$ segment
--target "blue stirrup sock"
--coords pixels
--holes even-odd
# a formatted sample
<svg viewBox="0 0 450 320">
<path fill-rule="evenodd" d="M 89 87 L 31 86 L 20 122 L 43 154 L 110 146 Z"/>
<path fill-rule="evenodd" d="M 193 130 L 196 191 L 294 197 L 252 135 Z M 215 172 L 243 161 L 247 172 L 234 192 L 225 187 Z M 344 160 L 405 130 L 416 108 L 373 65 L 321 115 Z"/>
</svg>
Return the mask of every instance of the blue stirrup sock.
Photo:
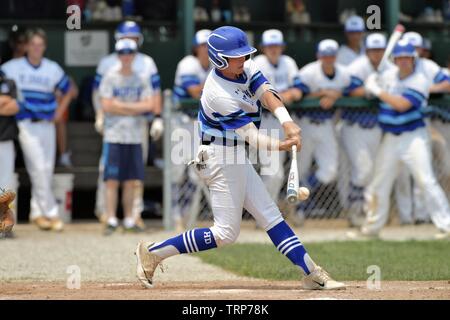
<svg viewBox="0 0 450 320">
<path fill-rule="evenodd" d="M 151 246 L 148 250 L 164 259 L 171 256 L 179 254 L 198 252 L 218 247 L 217 246 L 213 234 L 209 228 L 200 228 L 187 231 L 181 234 L 169 239 L 162 242 L 156 243 Z"/>
<path fill-rule="evenodd" d="M 295 265 L 301 268 L 303 272 L 307 275 L 311 273 L 314 269 L 316 265 L 309 256 L 299 239 L 285 221 L 283 220 L 269 230 L 267 232 L 270 238 L 279 251 L 284 255 Z"/>
</svg>

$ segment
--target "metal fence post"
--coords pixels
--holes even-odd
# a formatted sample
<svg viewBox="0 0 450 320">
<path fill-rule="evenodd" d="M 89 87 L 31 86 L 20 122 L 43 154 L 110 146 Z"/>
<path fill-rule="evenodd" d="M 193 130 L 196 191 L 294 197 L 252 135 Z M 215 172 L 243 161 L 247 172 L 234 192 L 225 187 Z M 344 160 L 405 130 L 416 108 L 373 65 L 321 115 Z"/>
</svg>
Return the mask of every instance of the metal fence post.
<svg viewBox="0 0 450 320">
<path fill-rule="evenodd" d="M 164 160 L 163 171 L 163 224 L 165 230 L 173 230 L 173 221 L 171 212 L 172 208 L 172 200 L 171 169 L 172 165 L 171 156 L 171 111 L 173 104 L 172 97 L 172 93 L 170 89 L 166 89 L 164 92 L 164 100 L 163 117 L 164 125 L 163 156 Z"/>
</svg>

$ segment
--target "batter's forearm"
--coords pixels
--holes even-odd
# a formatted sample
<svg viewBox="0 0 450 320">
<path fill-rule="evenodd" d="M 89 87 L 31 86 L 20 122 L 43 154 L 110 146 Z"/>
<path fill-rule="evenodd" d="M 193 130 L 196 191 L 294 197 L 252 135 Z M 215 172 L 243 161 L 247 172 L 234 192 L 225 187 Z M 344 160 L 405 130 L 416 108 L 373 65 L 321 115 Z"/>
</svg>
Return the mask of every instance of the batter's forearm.
<svg viewBox="0 0 450 320">
<path fill-rule="evenodd" d="M 392 95 L 384 91 L 382 91 L 378 97 L 381 100 L 389 105 L 397 111 L 402 112 L 406 111 L 412 107 L 412 105 L 410 101 L 403 97 L 402 96 Z"/>
<path fill-rule="evenodd" d="M 260 133 L 258 129 L 252 122 L 240 128 L 236 129 L 236 133 L 253 147 L 257 149 L 266 150 L 279 150 L 280 144 L 280 140 L 268 136 Z"/>
</svg>

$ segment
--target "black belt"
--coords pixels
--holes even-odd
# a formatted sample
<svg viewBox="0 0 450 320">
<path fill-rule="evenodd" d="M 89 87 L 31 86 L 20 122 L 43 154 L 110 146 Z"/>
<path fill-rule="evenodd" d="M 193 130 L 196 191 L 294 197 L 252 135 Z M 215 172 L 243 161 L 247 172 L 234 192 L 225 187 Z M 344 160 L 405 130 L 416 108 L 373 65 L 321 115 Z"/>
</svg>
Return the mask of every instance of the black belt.
<svg viewBox="0 0 450 320">
<path fill-rule="evenodd" d="M 234 139 L 233 140 L 229 139 L 222 139 L 222 145 L 225 146 L 237 146 L 238 144 L 238 140 Z M 204 145 L 209 145 L 213 143 L 216 139 L 216 137 L 212 136 L 208 137 L 203 137 L 201 140 L 201 144 Z"/>
<path fill-rule="evenodd" d="M 47 120 L 35 118 L 30 118 L 30 121 L 34 123 L 38 122 L 42 122 L 47 121 Z"/>
</svg>

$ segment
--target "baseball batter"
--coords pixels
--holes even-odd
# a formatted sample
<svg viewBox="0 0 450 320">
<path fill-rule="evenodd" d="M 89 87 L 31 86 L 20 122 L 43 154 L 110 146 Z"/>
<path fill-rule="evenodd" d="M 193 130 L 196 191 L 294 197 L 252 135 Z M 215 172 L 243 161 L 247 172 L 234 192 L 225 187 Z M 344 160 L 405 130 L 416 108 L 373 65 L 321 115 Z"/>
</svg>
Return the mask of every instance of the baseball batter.
<svg viewBox="0 0 450 320">
<path fill-rule="evenodd" d="M 64 114 L 71 100 L 69 79 L 60 66 L 55 62 L 43 57 L 46 48 L 47 38 L 45 32 L 39 28 L 27 32 L 27 56 L 11 60 L 0 67 L 7 77 L 14 80 L 21 95 L 20 103 L 20 110 L 16 117 L 19 129 L 19 140 L 23 152 L 25 163 L 32 184 L 31 209 L 30 218 L 40 229 L 62 231 L 63 223 L 59 216 L 58 207 L 52 189 L 52 184 L 56 147 L 55 127 L 54 122 L 59 120 Z M 60 91 L 62 95 L 59 105 L 57 104 L 55 92 Z"/>
<path fill-rule="evenodd" d="M 160 77 L 154 60 L 148 55 L 138 52 L 133 62 L 133 71 L 137 72 L 141 77 L 147 79 L 153 91 L 154 102 L 155 108 L 152 114 L 158 117 L 153 120 L 150 131 L 152 138 L 155 140 L 159 139 L 162 133 L 162 119 L 158 118 L 161 112 L 161 102 Z M 96 112 L 96 122 L 95 124 L 97 131 L 101 133 L 103 129 L 104 118 L 98 93 L 98 88 L 103 76 L 109 71 L 114 70 L 119 70 L 121 66 L 117 53 L 114 52 L 109 55 L 101 59 L 96 71 L 95 84 L 93 94 L 93 102 Z M 116 41 L 125 38 L 133 39 L 140 46 L 143 42 L 143 36 L 140 28 L 138 24 L 132 21 L 125 21 L 118 26 L 115 35 Z M 97 185 L 96 206 L 95 213 L 100 219 L 105 212 L 103 170 L 103 159 L 100 159 L 99 172 L 99 177 Z M 133 208 L 133 215 L 138 222 L 139 226 L 144 227 L 141 219 L 141 214 L 143 210 L 143 188 L 137 193 Z M 142 128 L 143 140 L 143 162 L 146 163 L 148 154 L 148 128 L 147 125 Z"/>
<path fill-rule="evenodd" d="M 293 145 L 300 147 L 300 129 L 292 120 L 276 92 L 249 56 L 257 50 L 249 45 L 246 34 L 238 28 L 226 26 L 214 30 L 208 38 L 208 53 L 214 69 L 208 76 L 204 87 L 199 109 L 199 119 L 201 131 L 201 145 L 195 161 L 196 169 L 210 190 L 214 220 L 214 225 L 210 228 L 194 229 L 159 243 L 141 241 L 136 248 L 138 278 L 145 287 L 152 288 L 154 271 L 162 260 L 177 254 L 196 252 L 223 246 L 234 242 L 238 236 L 242 217 L 243 208 L 249 211 L 267 232 L 277 249 L 304 273 L 303 287 L 307 289 L 337 289 L 344 288 L 344 284 L 335 281 L 321 268 L 314 263 L 298 238 L 287 224 L 265 188 L 263 183 L 245 154 L 244 140 L 256 147 L 274 150 L 290 150 Z M 271 110 L 280 121 L 286 137 L 283 141 L 261 134 L 258 130 L 260 120 L 261 106 Z"/>
<path fill-rule="evenodd" d="M 364 195 L 364 189 L 368 184 L 372 177 L 374 161 L 381 138 L 381 130 L 377 124 L 377 113 L 370 109 L 358 108 L 343 109 L 341 117 L 343 121 L 340 133 L 341 133 L 342 143 L 350 163 L 350 173 L 351 173 L 348 197 L 350 217 L 349 218 L 351 225 L 356 226 L 361 226 L 364 216 L 363 211 Z M 366 50 L 366 54 L 356 59 L 348 68 L 352 80 L 350 96 L 361 97 L 366 97 L 363 84 L 369 75 L 377 70 L 381 61 L 387 44 L 385 35 L 378 33 L 374 33 L 367 36 L 365 43 Z M 394 67 L 388 60 L 382 67 L 381 71 Z"/>
<path fill-rule="evenodd" d="M 298 157 L 299 179 L 306 180 L 303 184 L 308 186 L 312 195 L 321 187 L 331 183 L 337 178 L 338 164 L 338 147 L 333 120 L 334 112 L 333 106 L 338 98 L 348 93 L 351 88 L 351 77 L 344 67 L 336 63 L 336 56 L 338 49 L 337 41 L 330 39 L 320 41 L 317 48 L 317 61 L 308 64 L 299 70 L 300 86 L 304 96 L 320 98 L 320 108 L 312 110 L 301 110 L 296 113 L 295 121 L 300 124 L 305 141 L 302 147 L 302 151 Z M 300 203 L 298 214 L 302 215 L 311 202 L 305 201 Z M 314 158 L 318 167 L 315 172 L 309 172 Z"/>
<path fill-rule="evenodd" d="M 197 111 L 187 110 L 180 110 L 172 119 L 173 136 L 181 139 L 174 139 L 174 147 L 181 147 L 183 151 L 182 159 L 173 164 L 172 170 L 173 194 L 174 204 L 172 210 L 177 229 L 184 229 L 184 223 L 182 219 L 190 208 L 198 206 L 201 200 L 201 196 L 195 196 L 195 192 L 200 192 L 201 187 L 198 177 L 191 167 L 186 168 L 186 164 L 194 157 L 194 151 L 199 144 L 197 130 Z M 200 99 L 206 77 L 211 69 L 208 56 L 207 39 L 212 30 L 203 29 L 196 32 L 193 41 L 192 54 L 186 56 L 178 63 L 175 75 L 175 81 L 173 90 L 174 94 L 174 98 L 176 102 L 185 99 Z M 187 198 L 188 201 L 181 201 Z M 187 204 L 183 205 L 182 202 Z"/>
<path fill-rule="evenodd" d="M 270 29 L 263 32 L 261 44 L 263 54 L 256 56 L 254 61 L 258 68 L 265 76 L 278 92 L 284 103 L 288 105 L 301 99 L 302 93 L 298 87 L 299 83 L 298 72 L 298 67 L 294 59 L 284 54 L 285 44 L 282 32 L 276 29 Z M 270 195 L 275 202 L 278 200 L 284 179 L 284 164 L 287 154 L 284 152 L 277 152 L 275 156 L 266 152 L 260 152 L 258 158 L 261 165 L 261 177 Z M 278 120 L 269 111 L 263 108 L 261 124 L 261 129 L 266 130 L 268 135 L 281 139 L 283 138 L 283 130 Z"/>
<path fill-rule="evenodd" d="M 387 221 L 389 208 L 391 189 L 401 163 L 407 167 L 424 197 L 426 210 L 430 213 L 432 221 L 441 232 L 437 236 L 441 238 L 450 236 L 450 208 L 445 194 L 435 178 L 431 161 L 430 139 L 425 126 L 424 116 L 421 109 L 426 105 L 430 87 L 432 83 L 428 78 L 415 67 L 416 55 L 414 46 L 405 39 L 401 39 L 394 48 L 392 55 L 398 68 L 392 68 L 382 73 L 378 80 L 376 74 L 369 76 L 365 83 L 365 89 L 381 100 L 378 120 L 384 136 L 377 155 L 374 172 L 374 178 L 366 190 L 365 198 L 367 202 L 367 217 L 361 229 L 363 235 L 376 236 Z"/>
</svg>

